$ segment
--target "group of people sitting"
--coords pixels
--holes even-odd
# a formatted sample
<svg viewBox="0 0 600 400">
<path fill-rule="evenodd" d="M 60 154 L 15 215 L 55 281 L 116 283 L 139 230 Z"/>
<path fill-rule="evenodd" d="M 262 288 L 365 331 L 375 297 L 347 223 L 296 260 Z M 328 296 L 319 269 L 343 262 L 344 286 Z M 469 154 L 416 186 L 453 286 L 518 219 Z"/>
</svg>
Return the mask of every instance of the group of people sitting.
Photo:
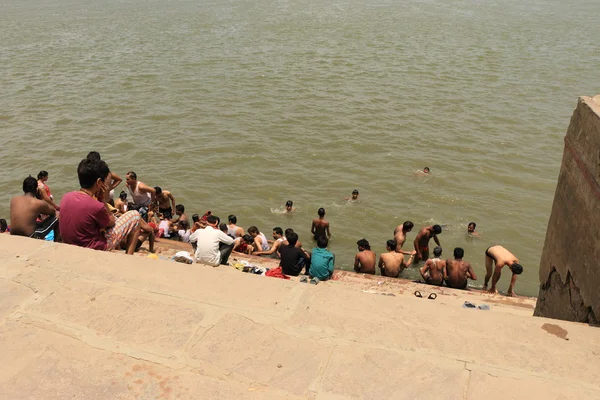
<svg viewBox="0 0 600 400">
<path fill-rule="evenodd" d="M 79 163 L 77 171 L 80 189 L 66 194 L 62 199 L 60 206 L 55 203 L 47 183 L 48 173 L 42 170 L 36 179 L 30 176 L 23 181 L 23 195 L 13 197 L 10 208 L 11 222 L 10 229 L 4 220 L 0 220 L 0 231 L 23 236 L 47 239 L 99 250 L 122 249 L 132 255 L 145 241 L 149 240 L 149 251 L 154 252 L 155 237 L 173 237 L 192 244 L 196 261 L 215 266 L 226 263 L 233 252 L 279 259 L 282 274 L 296 276 L 303 272 L 320 280 L 328 279 L 333 275 L 335 256 L 327 248 L 331 235 L 329 222 L 325 220 L 325 210 L 321 207 L 312 223 L 311 232 L 317 245 L 310 251 L 305 250 L 294 229 L 273 228 L 271 241 L 255 226 L 249 227 L 247 233 L 238 225 L 236 215 L 229 215 L 227 223 L 221 223 L 220 219 L 209 211 L 201 216 L 194 214 L 190 226 L 183 204 L 176 204 L 174 196 L 168 191 L 157 186 L 151 187 L 138 180 L 135 172 L 131 171 L 126 174 L 126 186 L 133 201 L 128 202 L 128 194 L 123 190 L 115 200 L 114 191 L 122 181 L 101 158 L 97 152 L 91 152 Z M 442 251 L 438 237 L 442 230 L 440 225 L 425 226 L 421 229 L 414 240 L 414 251 L 402 250 L 408 234 L 415 225 L 408 220 L 394 230 L 394 238 L 387 241 L 386 252 L 380 255 L 378 264 L 368 241 L 364 239 L 357 241 L 358 249 L 354 262 L 355 272 L 375 274 L 377 264 L 383 276 L 396 277 L 414 262 L 426 262 L 420 270 L 425 283 L 465 289 L 469 279 L 476 280 L 476 275 L 469 263 L 463 260 L 464 251 L 461 247 L 454 248 L 454 259 L 441 260 Z M 484 288 L 492 277 L 491 292 L 495 292 L 502 268 L 506 266 L 514 273 L 507 293 L 512 296 L 516 276 L 523 271 L 517 258 L 501 246 L 492 246 L 486 252 L 486 274 Z M 432 238 L 437 245 L 433 252 L 434 257 L 429 259 L 429 243 Z M 469 223 L 468 233 L 476 237 L 475 223 Z M 293 212 L 293 202 L 287 201 L 286 212 Z M 358 200 L 358 194 L 356 189 L 349 200 Z"/>
</svg>

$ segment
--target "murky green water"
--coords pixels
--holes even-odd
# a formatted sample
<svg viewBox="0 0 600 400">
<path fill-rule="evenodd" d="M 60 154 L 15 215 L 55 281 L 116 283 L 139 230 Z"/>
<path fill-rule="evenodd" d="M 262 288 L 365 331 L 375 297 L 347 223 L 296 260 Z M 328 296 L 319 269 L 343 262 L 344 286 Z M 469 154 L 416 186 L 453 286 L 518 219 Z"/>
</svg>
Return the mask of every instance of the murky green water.
<svg viewBox="0 0 600 400">
<path fill-rule="evenodd" d="M 134 169 L 143 182 L 171 190 L 190 213 L 212 210 L 222 217 L 235 212 L 244 228 L 254 224 L 269 235 L 273 226 L 293 227 L 308 245 L 311 219 L 324 206 L 334 234 L 330 247 L 337 254 L 337 267 L 351 268 L 356 240 L 366 237 L 379 254 L 396 225 L 408 219 L 420 226 L 436 222 L 446 226 L 441 238 L 447 257 L 460 245 L 483 278 L 485 249 L 492 244 L 502 244 L 519 256 L 526 270 L 515 287 L 518 294 L 537 295 L 537 270 L 562 152 L 562 139 L 578 96 L 600 93 L 599 1 L 585 0 L 575 2 L 498 0 L 482 1 L 356 1 L 182 1 L 0 0 L 0 216 L 8 216 L 9 197 L 20 192 L 21 179 L 44 168 L 50 172 L 49 184 L 57 197 L 77 187 L 76 164 L 90 150 L 98 150 L 118 174 Z M 466 223 L 475 220 L 483 236 L 472 241 L 465 237 Z M 291 218 L 275 212 L 290 198 L 299 209 Z M 343 200 L 355 187 L 361 191 L 360 203 L 350 204 Z M 432 177 L 417 179 L 412 172 L 427 165 L 432 168 Z M 504 275 L 499 288 L 505 290 L 509 279 Z"/>
</svg>

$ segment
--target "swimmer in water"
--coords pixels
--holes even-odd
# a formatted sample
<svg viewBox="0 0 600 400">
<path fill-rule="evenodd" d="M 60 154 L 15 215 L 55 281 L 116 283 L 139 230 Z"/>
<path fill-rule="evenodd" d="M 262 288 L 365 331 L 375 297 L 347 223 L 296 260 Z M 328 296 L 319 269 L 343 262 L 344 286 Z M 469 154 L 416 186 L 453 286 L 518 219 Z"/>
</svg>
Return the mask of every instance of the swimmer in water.
<svg viewBox="0 0 600 400">
<path fill-rule="evenodd" d="M 476 237 L 478 237 L 481 235 L 475 230 L 476 226 L 476 223 L 474 222 L 470 222 L 468 225 L 467 231 L 468 235 Z"/>
<path fill-rule="evenodd" d="M 425 176 L 430 174 L 430 168 L 425 166 L 423 170 L 419 170 L 413 175 L 418 176 Z"/>
<path fill-rule="evenodd" d="M 288 200 L 285 205 L 285 213 L 291 213 L 295 211 L 296 209 L 297 208 L 293 207 L 293 202 L 292 200 Z"/>
<path fill-rule="evenodd" d="M 353 201 L 358 200 L 359 195 L 359 191 L 356 189 L 352 191 L 351 197 L 346 197 L 345 199 L 346 201 L 353 200 Z"/>
</svg>

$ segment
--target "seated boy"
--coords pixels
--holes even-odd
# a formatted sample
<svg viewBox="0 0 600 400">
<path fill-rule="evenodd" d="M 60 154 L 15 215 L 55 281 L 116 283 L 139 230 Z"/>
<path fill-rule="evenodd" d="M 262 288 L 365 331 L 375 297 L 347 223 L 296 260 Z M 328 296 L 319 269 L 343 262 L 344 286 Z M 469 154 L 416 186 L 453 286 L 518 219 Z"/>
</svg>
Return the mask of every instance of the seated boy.
<svg viewBox="0 0 600 400">
<path fill-rule="evenodd" d="M 327 248 L 328 242 L 328 238 L 324 236 L 319 236 L 317 239 L 317 247 L 313 249 L 311 253 L 310 276 L 317 278 L 322 281 L 330 279 L 332 277 L 334 269 L 335 257 Z"/>
</svg>

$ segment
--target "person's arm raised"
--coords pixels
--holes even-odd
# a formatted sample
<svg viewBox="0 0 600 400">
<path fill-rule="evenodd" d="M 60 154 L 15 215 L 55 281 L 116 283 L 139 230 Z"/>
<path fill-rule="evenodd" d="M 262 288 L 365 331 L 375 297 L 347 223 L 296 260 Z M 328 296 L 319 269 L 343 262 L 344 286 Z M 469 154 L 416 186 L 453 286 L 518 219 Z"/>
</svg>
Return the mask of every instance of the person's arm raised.
<svg viewBox="0 0 600 400">
<path fill-rule="evenodd" d="M 109 192 L 119 186 L 122 182 L 122 178 L 113 172 L 111 170 L 111 182 L 109 190 Z"/>
</svg>

